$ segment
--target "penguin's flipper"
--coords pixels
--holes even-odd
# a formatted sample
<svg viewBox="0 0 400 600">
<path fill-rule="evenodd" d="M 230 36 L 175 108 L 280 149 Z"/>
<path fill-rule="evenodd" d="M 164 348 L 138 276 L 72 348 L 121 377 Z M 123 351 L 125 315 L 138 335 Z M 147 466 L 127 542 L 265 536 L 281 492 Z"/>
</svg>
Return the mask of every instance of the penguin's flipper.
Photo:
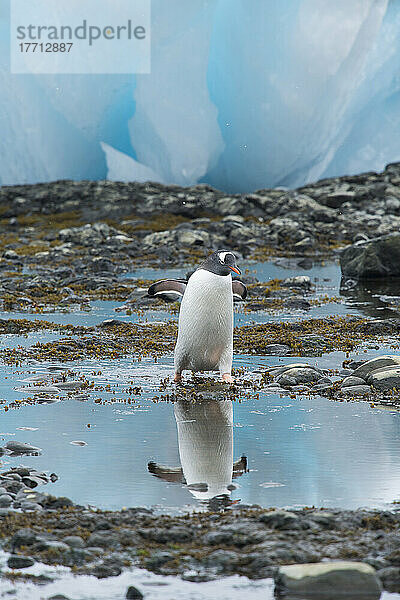
<svg viewBox="0 0 400 600">
<path fill-rule="evenodd" d="M 232 284 L 233 298 L 234 302 L 239 302 L 245 300 L 245 299 L 247 295 L 247 289 L 245 285 L 239 280 L 238 279 L 234 279 L 233 281 L 232 279 Z"/>
<path fill-rule="evenodd" d="M 158 464 L 152 461 L 148 463 L 148 471 L 153 475 L 168 482 L 181 483 L 185 484 L 186 483 L 185 479 L 183 475 L 183 471 L 181 467 L 170 467 Z"/>
<path fill-rule="evenodd" d="M 151 285 L 148 289 L 148 296 L 159 298 L 167 302 L 174 302 L 182 298 L 186 289 L 187 281 L 183 279 L 167 279 L 158 281 Z"/>
</svg>

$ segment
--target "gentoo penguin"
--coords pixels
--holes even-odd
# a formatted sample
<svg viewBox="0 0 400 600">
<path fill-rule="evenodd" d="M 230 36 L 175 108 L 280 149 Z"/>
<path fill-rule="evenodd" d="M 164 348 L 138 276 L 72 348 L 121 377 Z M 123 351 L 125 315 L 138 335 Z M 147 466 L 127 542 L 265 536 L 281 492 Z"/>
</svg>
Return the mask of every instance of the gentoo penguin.
<svg viewBox="0 0 400 600">
<path fill-rule="evenodd" d="M 233 356 L 233 300 L 243 300 L 247 294 L 246 286 L 239 280 L 232 280 L 231 273 L 241 274 L 233 253 L 225 250 L 218 250 L 210 255 L 191 276 L 188 281 L 168 279 L 154 283 L 148 290 L 149 295 L 172 301 L 182 297 L 179 319 L 179 326 L 174 358 L 175 374 L 174 382 L 180 382 L 183 370 L 200 371 L 210 371 L 219 370 L 223 381 L 230 383 L 234 382 L 231 372 Z"/>
<path fill-rule="evenodd" d="M 171 467 L 160 465 L 154 462 L 148 462 L 148 470 L 155 476 L 166 481 L 185 484 L 193 496 L 198 500 L 210 502 L 218 498 L 228 503 L 231 492 L 236 486 L 232 483 L 232 479 L 240 476 L 247 472 L 247 459 L 244 455 L 237 461 L 233 463 L 233 408 L 231 400 L 205 400 L 193 402 L 185 400 L 180 400 L 174 403 L 174 411 L 177 425 L 179 453 L 181 463 L 181 467 Z"/>
</svg>

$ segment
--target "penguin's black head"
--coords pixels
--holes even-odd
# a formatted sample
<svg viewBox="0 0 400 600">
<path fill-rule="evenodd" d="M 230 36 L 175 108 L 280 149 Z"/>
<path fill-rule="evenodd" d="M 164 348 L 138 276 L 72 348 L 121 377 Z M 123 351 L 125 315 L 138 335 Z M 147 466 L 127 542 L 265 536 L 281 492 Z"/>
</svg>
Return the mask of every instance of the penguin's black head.
<svg viewBox="0 0 400 600">
<path fill-rule="evenodd" d="M 226 276 L 233 272 L 239 275 L 242 274 L 237 265 L 235 256 L 232 252 L 224 250 L 218 250 L 210 255 L 199 268 L 207 270 L 217 275 Z"/>
</svg>

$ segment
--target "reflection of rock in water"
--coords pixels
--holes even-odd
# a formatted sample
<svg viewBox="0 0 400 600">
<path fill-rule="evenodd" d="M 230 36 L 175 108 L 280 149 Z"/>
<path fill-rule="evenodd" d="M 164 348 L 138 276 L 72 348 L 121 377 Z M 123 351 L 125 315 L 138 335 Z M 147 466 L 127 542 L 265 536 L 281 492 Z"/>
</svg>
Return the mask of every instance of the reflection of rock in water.
<svg viewBox="0 0 400 600">
<path fill-rule="evenodd" d="M 246 472 L 247 460 L 244 456 L 237 462 L 233 464 L 233 408 L 231 400 L 213 400 L 200 401 L 194 403 L 186 400 L 176 402 L 174 406 L 175 417 L 177 422 L 179 453 L 182 467 L 173 468 L 156 464 L 152 462 L 148 464 L 149 471 L 156 476 L 168 481 L 180 482 L 186 484 L 193 496 L 199 500 L 208 501 L 210 508 L 215 509 L 230 503 L 229 497 L 231 492 L 235 487 L 232 483 L 232 479 L 241 475 Z"/>
<path fill-rule="evenodd" d="M 352 301 L 353 306 L 362 312 L 367 316 L 371 316 L 377 318 L 389 318 L 398 317 L 400 312 L 400 277 L 391 277 L 383 279 L 369 280 L 358 282 L 351 280 L 342 280 L 340 290 L 340 294 Z"/>
</svg>

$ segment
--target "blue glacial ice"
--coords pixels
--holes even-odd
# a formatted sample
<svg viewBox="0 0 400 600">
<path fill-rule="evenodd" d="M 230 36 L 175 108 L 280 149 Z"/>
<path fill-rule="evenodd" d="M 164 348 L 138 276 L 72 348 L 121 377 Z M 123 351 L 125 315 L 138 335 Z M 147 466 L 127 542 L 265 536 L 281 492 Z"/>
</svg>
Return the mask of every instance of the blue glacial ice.
<svg viewBox="0 0 400 600">
<path fill-rule="evenodd" d="M 295 187 L 322 177 L 382 169 L 389 162 L 400 160 L 400 3 L 394 0 L 293 0 L 284 3 L 273 0 L 152 0 L 152 69 L 150 75 L 10 75 L 9 64 L 8 11 L 0 10 L 0 122 L 3 130 L 0 139 L 0 183 L 7 184 L 65 179 L 153 180 L 184 185 L 206 182 L 228 191 L 246 191 L 275 186 Z M 0 0 L 3 9 L 7 0 Z"/>
</svg>

